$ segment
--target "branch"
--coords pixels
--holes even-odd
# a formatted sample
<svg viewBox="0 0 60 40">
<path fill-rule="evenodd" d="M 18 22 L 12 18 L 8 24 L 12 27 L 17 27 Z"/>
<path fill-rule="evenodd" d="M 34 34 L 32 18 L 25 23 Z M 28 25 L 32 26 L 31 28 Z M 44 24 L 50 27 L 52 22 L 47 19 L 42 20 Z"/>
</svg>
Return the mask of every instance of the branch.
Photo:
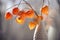
<svg viewBox="0 0 60 40">
<path fill-rule="evenodd" d="M 38 16 L 38 14 L 37 13 L 27 1 L 23 0 L 32 10 L 34 10 L 36 16 Z"/>
<path fill-rule="evenodd" d="M 22 0 L 19 2 L 19 4 L 16 4 L 11 7 L 7 9 L 6 10 L 6 11 L 13 7 L 17 5 L 19 8 L 19 5 L 20 5 Z"/>
</svg>

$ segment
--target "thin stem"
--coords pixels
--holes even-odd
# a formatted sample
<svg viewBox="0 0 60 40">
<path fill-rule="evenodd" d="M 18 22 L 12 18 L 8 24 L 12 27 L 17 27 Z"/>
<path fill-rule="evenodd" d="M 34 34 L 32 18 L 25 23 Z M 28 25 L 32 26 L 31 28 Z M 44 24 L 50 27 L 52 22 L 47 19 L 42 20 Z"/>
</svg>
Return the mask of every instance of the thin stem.
<svg viewBox="0 0 60 40">
<path fill-rule="evenodd" d="M 50 4 L 49 0 L 48 1 L 48 5 L 50 5 Z"/>
<path fill-rule="evenodd" d="M 32 10 L 34 10 L 36 16 L 38 16 L 38 14 L 37 13 L 27 1 L 23 0 Z"/>
<path fill-rule="evenodd" d="M 16 4 L 7 9 L 6 10 L 6 11 L 13 7 L 17 5 L 19 8 L 19 5 L 20 5 L 22 0 L 19 2 L 19 4 Z"/>
<path fill-rule="evenodd" d="M 42 8 L 44 4 L 44 0 L 43 1 Z M 42 12 L 41 15 L 42 17 Z"/>
<path fill-rule="evenodd" d="M 19 8 L 19 4 L 20 5 L 22 0 L 21 0 L 18 5 Z"/>
<path fill-rule="evenodd" d="M 19 4 L 16 4 L 10 7 L 11 8 L 6 9 L 6 11 L 15 6 Z"/>
</svg>

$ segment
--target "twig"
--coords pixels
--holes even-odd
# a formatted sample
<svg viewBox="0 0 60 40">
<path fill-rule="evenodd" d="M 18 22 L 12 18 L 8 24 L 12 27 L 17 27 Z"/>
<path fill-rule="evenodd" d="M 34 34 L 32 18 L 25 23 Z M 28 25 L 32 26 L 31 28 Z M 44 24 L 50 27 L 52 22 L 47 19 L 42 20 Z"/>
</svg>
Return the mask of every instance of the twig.
<svg viewBox="0 0 60 40">
<path fill-rule="evenodd" d="M 19 8 L 19 4 L 20 5 L 22 0 L 21 0 L 18 5 Z"/>
<path fill-rule="evenodd" d="M 34 10 L 36 16 L 38 16 L 38 14 L 37 13 L 27 1 L 23 0 L 32 10 Z"/>
<path fill-rule="evenodd" d="M 16 4 L 10 7 L 11 8 L 6 9 L 6 11 L 15 6 L 19 4 Z"/>
<path fill-rule="evenodd" d="M 43 1 L 42 8 L 44 4 L 44 0 Z M 42 17 L 42 12 L 41 15 Z"/>
<path fill-rule="evenodd" d="M 19 2 L 19 4 L 16 4 L 7 9 L 6 10 L 6 11 L 13 7 L 17 5 L 19 8 L 19 5 L 20 5 L 22 0 Z"/>
</svg>

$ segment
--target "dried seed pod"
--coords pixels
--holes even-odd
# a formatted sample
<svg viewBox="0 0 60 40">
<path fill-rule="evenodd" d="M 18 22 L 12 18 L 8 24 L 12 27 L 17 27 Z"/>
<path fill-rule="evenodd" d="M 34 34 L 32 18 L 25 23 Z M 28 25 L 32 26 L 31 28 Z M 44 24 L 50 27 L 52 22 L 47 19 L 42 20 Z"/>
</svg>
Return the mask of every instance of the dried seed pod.
<svg viewBox="0 0 60 40">
<path fill-rule="evenodd" d="M 12 11 L 13 15 L 17 15 L 19 11 L 20 11 L 18 7 L 15 7 L 15 9 L 14 7 Z"/>
<path fill-rule="evenodd" d="M 10 20 L 12 18 L 12 14 L 9 12 L 8 11 L 5 15 L 5 19 L 8 20 Z"/>
<path fill-rule="evenodd" d="M 34 18 L 34 22 L 37 24 L 38 24 L 43 20 L 43 16 L 38 16 Z"/>
<path fill-rule="evenodd" d="M 33 18 L 34 16 L 34 11 L 31 9 L 27 11 L 26 14 L 27 18 Z"/>
<path fill-rule="evenodd" d="M 21 10 L 23 11 L 19 11 L 18 16 L 23 17 L 21 18 L 26 18 L 26 14 L 25 11 Z"/>
<path fill-rule="evenodd" d="M 37 23 L 35 22 L 30 22 L 29 25 L 29 29 L 32 30 L 35 28 Z"/>
<path fill-rule="evenodd" d="M 19 17 L 18 18 L 17 16 L 16 21 L 18 24 L 23 24 L 25 20 L 23 18 Z"/>
<path fill-rule="evenodd" d="M 42 6 L 41 13 L 43 14 L 48 15 L 48 6 L 47 5 L 43 7 Z"/>
<path fill-rule="evenodd" d="M 39 20 L 43 20 L 43 16 L 38 16 L 37 19 Z"/>
<path fill-rule="evenodd" d="M 36 21 L 40 21 L 43 20 L 43 16 L 37 16 L 37 18 L 36 16 L 34 20 Z"/>
</svg>

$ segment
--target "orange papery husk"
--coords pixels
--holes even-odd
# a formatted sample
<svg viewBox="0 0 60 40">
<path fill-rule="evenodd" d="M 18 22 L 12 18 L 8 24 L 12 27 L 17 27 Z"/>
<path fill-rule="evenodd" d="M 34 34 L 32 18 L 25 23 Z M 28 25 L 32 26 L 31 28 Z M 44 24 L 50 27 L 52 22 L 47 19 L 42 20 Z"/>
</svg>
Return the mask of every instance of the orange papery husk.
<svg viewBox="0 0 60 40">
<path fill-rule="evenodd" d="M 9 12 L 6 12 L 5 16 L 4 16 L 6 20 L 8 20 L 12 19 L 13 15 Z"/>
<path fill-rule="evenodd" d="M 31 9 L 27 11 L 26 14 L 27 18 L 33 18 L 34 16 L 34 11 Z"/>
<path fill-rule="evenodd" d="M 12 9 L 12 13 L 13 15 L 17 15 L 19 13 L 20 9 L 17 7 L 16 7 Z"/>
<path fill-rule="evenodd" d="M 47 5 L 43 7 L 42 6 L 41 13 L 47 15 L 48 15 L 48 13 L 49 9 Z"/>
</svg>

